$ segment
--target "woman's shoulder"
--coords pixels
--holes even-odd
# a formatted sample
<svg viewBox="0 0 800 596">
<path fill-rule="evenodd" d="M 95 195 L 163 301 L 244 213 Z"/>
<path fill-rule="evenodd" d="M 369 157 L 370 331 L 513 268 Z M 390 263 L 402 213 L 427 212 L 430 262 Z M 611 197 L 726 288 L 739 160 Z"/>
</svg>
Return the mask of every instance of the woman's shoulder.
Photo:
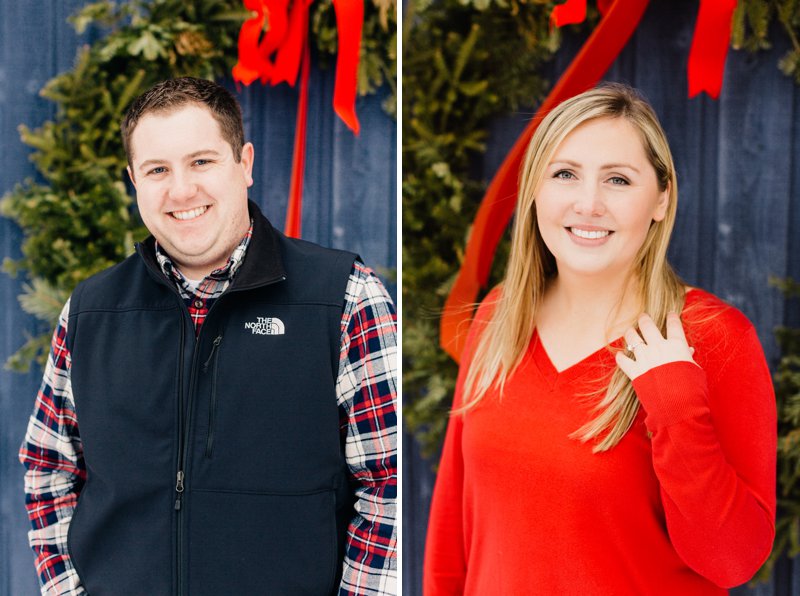
<svg viewBox="0 0 800 596">
<path fill-rule="evenodd" d="M 761 350 L 756 331 L 752 323 L 744 313 L 734 306 L 707 291 L 697 288 L 691 288 L 687 293 L 682 318 L 689 344 L 696 348 L 698 354 L 704 354 L 713 360 L 727 361 L 734 356 L 744 344 L 744 352 L 749 353 L 755 349 Z"/>
<path fill-rule="evenodd" d="M 713 294 L 705 290 L 693 287 L 687 290 L 682 318 L 687 325 L 708 326 L 719 331 L 744 331 L 753 327 L 751 322 L 744 313 L 737 308 Z"/>
</svg>

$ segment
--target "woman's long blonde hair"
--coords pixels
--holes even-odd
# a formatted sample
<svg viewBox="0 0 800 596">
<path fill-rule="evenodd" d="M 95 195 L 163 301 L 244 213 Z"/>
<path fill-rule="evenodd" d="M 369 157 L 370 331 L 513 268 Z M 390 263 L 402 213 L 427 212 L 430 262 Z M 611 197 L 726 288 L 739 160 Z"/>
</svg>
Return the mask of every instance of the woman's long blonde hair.
<svg viewBox="0 0 800 596">
<path fill-rule="evenodd" d="M 665 134 L 651 106 L 631 88 L 621 84 L 605 84 L 563 102 L 546 115 L 535 132 L 527 150 L 521 171 L 517 205 L 508 266 L 500 293 L 489 320 L 480 336 L 465 380 L 462 412 L 472 408 L 495 386 L 502 395 L 503 385 L 519 364 L 531 340 L 535 321 L 548 279 L 556 274 L 555 259 L 544 243 L 538 228 L 535 206 L 535 195 L 542 182 L 544 173 L 556 150 L 568 135 L 583 123 L 599 118 L 625 118 L 639 132 L 647 156 L 657 175 L 659 190 L 669 189 L 666 215 L 661 222 L 652 222 L 645 240 L 636 257 L 631 273 L 639 294 L 641 311 L 649 314 L 664 334 L 667 313 L 682 311 L 686 288 L 668 263 L 666 255 L 677 207 L 677 184 L 674 164 Z M 619 442 L 630 427 L 638 411 L 639 403 L 629 378 L 616 367 L 605 393 L 597 405 L 598 416 L 572 434 L 585 441 L 596 440 L 595 452 L 608 450 Z"/>
</svg>

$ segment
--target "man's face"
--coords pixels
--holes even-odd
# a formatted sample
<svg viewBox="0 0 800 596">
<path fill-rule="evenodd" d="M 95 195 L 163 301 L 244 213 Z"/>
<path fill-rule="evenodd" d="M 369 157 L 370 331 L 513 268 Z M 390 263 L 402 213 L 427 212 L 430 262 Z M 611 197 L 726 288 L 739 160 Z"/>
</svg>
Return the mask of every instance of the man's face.
<svg viewBox="0 0 800 596">
<path fill-rule="evenodd" d="M 199 104 L 188 104 L 172 111 L 147 114 L 140 119 L 130 138 L 132 164 L 127 170 L 136 189 L 138 206 L 144 223 L 184 275 L 191 279 L 201 279 L 224 264 L 249 227 L 247 189 L 253 184 L 252 171 L 254 151 L 251 143 L 244 144 L 241 159 L 237 164 L 231 145 L 222 137 L 219 125 L 207 108 Z"/>
</svg>

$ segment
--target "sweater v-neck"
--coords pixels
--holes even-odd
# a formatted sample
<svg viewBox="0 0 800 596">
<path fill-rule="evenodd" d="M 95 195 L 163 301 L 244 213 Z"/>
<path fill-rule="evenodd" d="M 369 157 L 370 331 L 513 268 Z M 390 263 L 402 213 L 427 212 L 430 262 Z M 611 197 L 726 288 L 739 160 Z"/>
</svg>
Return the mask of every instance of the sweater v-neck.
<svg viewBox="0 0 800 596">
<path fill-rule="evenodd" d="M 624 337 L 619 337 L 591 353 L 560 371 L 555 366 L 538 334 L 538 330 L 535 327 L 529 347 L 529 351 L 536 366 L 550 388 L 554 388 L 558 382 L 562 383 L 582 377 L 588 370 L 597 371 L 598 366 L 605 366 L 614 364 L 614 349 L 624 347 Z M 689 288 L 687 292 L 684 307 L 697 299 L 697 293 L 694 288 Z"/>
<path fill-rule="evenodd" d="M 554 388 L 558 382 L 564 383 L 581 377 L 588 371 L 596 371 L 599 365 L 603 367 L 614 363 L 614 356 L 611 349 L 620 345 L 623 341 L 622 337 L 618 338 L 610 343 L 601 347 L 560 371 L 555 366 L 538 334 L 538 330 L 534 329 L 529 350 L 532 352 L 532 358 L 538 370 L 550 388 Z"/>
</svg>

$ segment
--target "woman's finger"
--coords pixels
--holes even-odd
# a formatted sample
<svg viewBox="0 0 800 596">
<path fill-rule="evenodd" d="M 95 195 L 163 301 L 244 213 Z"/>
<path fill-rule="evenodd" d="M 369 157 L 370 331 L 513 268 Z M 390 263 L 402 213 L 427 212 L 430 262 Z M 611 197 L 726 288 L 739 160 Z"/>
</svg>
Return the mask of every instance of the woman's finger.
<svg viewBox="0 0 800 596">
<path fill-rule="evenodd" d="M 666 328 L 667 339 L 679 339 L 686 342 L 686 339 L 682 323 L 679 316 L 675 313 L 670 313 L 667 315 Z"/>
<path fill-rule="evenodd" d="M 644 340 L 641 337 L 635 329 L 629 328 L 624 335 L 624 339 L 626 343 L 625 347 L 627 351 L 632 352 L 638 347 L 645 344 Z"/>
<path fill-rule="evenodd" d="M 615 356 L 616 362 L 620 369 L 632 380 L 639 374 L 635 360 L 629 357 L 622 351 L 618 351 Z"/>
<path fill-rule="evenodd" d="M 644 339 L 649 345 L 656 344 L 664 339 L 659 329 L 648 314 L 645 313 L 640 316 L 638 321 L 639 325 L 639 329 Z"/>
</svg>

